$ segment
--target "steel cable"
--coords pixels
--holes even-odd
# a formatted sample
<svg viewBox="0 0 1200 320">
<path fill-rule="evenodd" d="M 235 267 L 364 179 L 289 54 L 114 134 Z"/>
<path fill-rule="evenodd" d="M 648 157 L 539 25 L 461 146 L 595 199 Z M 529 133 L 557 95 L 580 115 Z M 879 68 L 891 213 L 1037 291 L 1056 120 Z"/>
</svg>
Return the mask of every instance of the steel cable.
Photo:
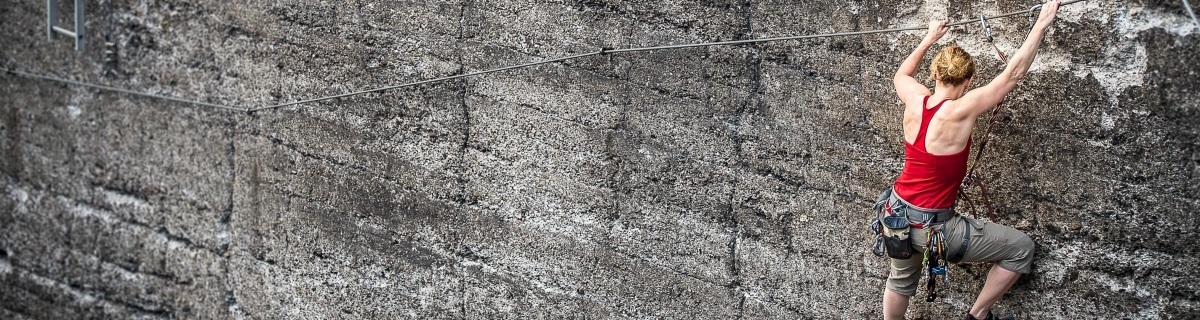
<svg viewBox="0 0 1200 320">
<path fill-rule="evenodd" d="M 699 47 L 750 44 L 755 43 L 818 38 L 837 37 L 924 30 L 928 27 L 909 27 L 907 28 L 899 28 L 875 30 L 808 35 L 742 40 L 687 44 L 634 48 L 616 49 L 605 49 L 595 52 L 547 60 L 521 65 L 487 70 L 474 73 L 427 80 L 404 84 L 318 98 L 250 109 L 251 112 L 261 110 L 270 109 L 299 104 L 326 100 L 417 85 L 455 79 L 463 77 L 488 73 L 578 58 L 600 54 L 613 54 Z M 1002 18 L 1034 13 L 1041 5 L 1032 6 L 1029 10 L 1015 11 L 986 18 L 988 19 Z M 975 23 L 974 18 L 948 24 L 948 26 L 957 26 Z M 1061 2 L 1062 6 L 1088 0 L 1073 0 Z"/>
<path fill-rule="evenodd" d="M 72 84 L 106 90 L 179 102 L 230 110 L 246 112 L 274 109 L 289 106 L 322 101 L 358 95 L 445 81 L 503 71 L 580 58 L 597 55 L 676 49 L 699 47 L 737 45 L 767 42 L 862 35 L 924 30 L 928 27 L 910 27 L 887 29 L 808 35 L 728 41 L 617 49 L 604 49 L 597 51 L 528 63 L 424 80 L 408 83 L 310 99 L 254 108 L 239 108 L 197 101 L 139 92 L 107 86 L 86 83 L 79 81 L 29 73 L 7 68 L 9 73 L 35 78 Z M 1036 5 L 1027 10 L 1015 11 L 985 18 L 994 19 L 1003 18 L 1026 14 L 1035 14 L 1040 5 Z M 948 24 L 946 26 L 958 26 L 976 23 L 979 20 L 970 19 Z M 1060 5 L 1067 5 L 1088 0 L 1063 1 Z"/>
<path fill-rule="evenodd" d="M 108 86 L 88 83 L 74 80 L 55 77 L 24 72 L 12 69 L 5 69 L 6 72 L 27 77 L 70 84 L 123 93 L 160 99 L 184 103 L 242 112 L 246 112 L 246 109 L 198 101 L 140 92 Z"/>
</svg>

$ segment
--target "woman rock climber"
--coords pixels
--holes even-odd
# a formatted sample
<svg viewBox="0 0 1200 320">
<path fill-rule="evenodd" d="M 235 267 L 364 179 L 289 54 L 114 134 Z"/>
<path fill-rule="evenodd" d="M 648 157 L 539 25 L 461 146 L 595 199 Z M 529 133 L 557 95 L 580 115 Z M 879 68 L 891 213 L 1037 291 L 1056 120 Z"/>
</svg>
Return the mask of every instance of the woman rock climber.
<svg viewBox="0 0 1200 320">
<path fill-rule="evenodd" d="M 940 51 L 931 64 L 931 78 L 937 82 L 932 93 L 914 77 L 920 61 L 930 47 L 948 31 L 947 21 L 931 21 L 927 35 L 914 52 L 901 64 L 894 78 L 894 84 L 899 97 L 904 104 L 903 126 L 906 151 L 904 168 L 887 203 L 890 212 L 906 211 L 910 223 L 912 244 L 918 257 L 907 259 L 890 259 L 890 272 L 884 296 L 884 319 L 903 319 L 922 273 L 922 262 L 919 252 L 925 252 L 929 227 L 941 231 L 947 256 L 957 255 L 960 261 L 994 262 L 983 288 L 966 319 L 994 319 L 990 309 L 1022 274 L 1029 273 L 1035 245 L 1028 236 L 1010 227 L 961 216 L 952 211 L 966 171 L 972 131 L 978 116 L 999 104 L 1027 73 L 1046 31 L 1056 16 L 1060 1 L 1052 1 L 1043 5 L 1038 19 L 1028 37 L 1002 73 L 985 86 L 968 91 L 976 70 L 975 60 L 962 49 L 952 45 Z"/>
</svg>

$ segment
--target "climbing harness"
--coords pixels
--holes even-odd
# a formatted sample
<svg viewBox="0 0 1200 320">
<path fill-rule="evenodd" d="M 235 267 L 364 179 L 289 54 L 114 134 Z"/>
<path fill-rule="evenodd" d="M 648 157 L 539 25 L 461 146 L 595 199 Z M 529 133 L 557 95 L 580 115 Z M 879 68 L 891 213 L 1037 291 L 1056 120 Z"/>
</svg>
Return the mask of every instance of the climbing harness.
<svg viewBox="0 0 1200 320">
<path fill-rule="evenodd" d="M 894 190 L 890 188 L 879 196 L 874 207 L 876 218 L 870 225 L 870 229 L 876 239 L 871 251 L 878 256 L 883 256 L 885 252 L 890 257 L 897 259 L 907 259 L 913 256 L 912 240 L 909 236 L 911 229 L 924 229 L 929 230 L 941 228 L 938 224 L 943 224 L 949 221 L 957 214 L 954 206 L 947 209 L 930 211 L 914 207 L 901 198 L 894 195 Z M 949 261 L 958 262 L 965 253 L 965 246 L 960 246 L 960 250 Z M 894 196 L 896 201 L 891 203 Z"/>
<path fill-rule="evenodd" d="M 927 239 L 922 257 L 922 266 L 923 274 L 926 279 L 928 294 L 926 300 L 932 302 L 938 298 L 937 285 L 938 279 L 945 285 L 949 280 L 949 272 L 948 263 L 956 263 L 962 260 L 967 250 L 972 228 L 966 220 L 958 219 L 959 223 L 967 223 L 964 229 L 964 236 L 957 250 L 947 256 L 947 246 L 944 231 L 951 227 L 949 222 L 956 214 L 954 208 L 922 215 L 922 211 L 911 207 L 901 199 L 895 203 L 890 203 L 894 191 L 890 188 L 880 195 L 874 207 L 877 217 L 871 224 L 870 228 L 876 239 L 871 251 L 877 256 L 882 256 L 886 253 L 890 257 L 896 259 L 910 259 L 913 253 L 912 238 L 908 235 L 916 228 L 926 232 Z M 913 221 L 912 217 L 924 217 Z"/>
</svg>

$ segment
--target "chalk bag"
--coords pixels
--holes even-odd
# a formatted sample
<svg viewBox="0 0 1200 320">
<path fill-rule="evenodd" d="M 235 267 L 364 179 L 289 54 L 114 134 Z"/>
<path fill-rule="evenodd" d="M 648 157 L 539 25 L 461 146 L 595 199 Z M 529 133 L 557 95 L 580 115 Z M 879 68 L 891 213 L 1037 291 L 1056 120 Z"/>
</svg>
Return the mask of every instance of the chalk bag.
<svg viewBox="0 0 1200 320">
<path fill-rule="evenodd" d="M 884 243 L 888 256 L 895 259 L 909 259 L 913 257 L 915 252 L 912 245 L 912 240 L 910 236 L 910 230 L 908 218 L 905 216 L 892 216 L 890 215 L 883 218 L 884 232 Z"/>
</svg>

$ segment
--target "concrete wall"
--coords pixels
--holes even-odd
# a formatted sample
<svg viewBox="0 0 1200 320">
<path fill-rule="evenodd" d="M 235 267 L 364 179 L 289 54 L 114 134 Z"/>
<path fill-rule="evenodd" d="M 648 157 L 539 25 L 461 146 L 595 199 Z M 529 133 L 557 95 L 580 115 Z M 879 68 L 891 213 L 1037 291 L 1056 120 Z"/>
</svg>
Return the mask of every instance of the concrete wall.
<svg viewBox="0 0 1200 320">
<path fill-rule="evenodd" d="M 887 263 L 869 253 L 868 206 L 902 168 L 901 109 L 891 86 L 891 74 L 922 34 L 913 32 L 594 57 L 455 81 L 248 114 L 130 96 L 8 75 L 0 76 L 0 141 L 3 194 L 0 201 L 0 319 L 128 318 L 304 319 L 350 318 L 877 318 Z M 242 107 L 255 107 L 587 52 L 603 47 L 632 47 L 925 25 L 932 16 L 958 20 L 1027 8 L 1027 1 L 620 1 L 302 1 L 122 0 L 88 1 L 88 49 L 76 52 L 68 39 L 46 40 L 43 0 L 20 0 L 0 7 L 3 67 Z M 1034 268 L 997 307 L 1031 319 L 1103 318 L 1188 319 L 1200 313 L 1198 238 L 1200 199 L 1200 32 L 1176 1 L 1091 1 L 1063 8 L 1028 79 L 1010 96 L 982 169 L 1003 222 L 1030 234 L 1038 245 Z M 975 298 L 989 264 L 952 266 L 951 284 L 935 304 L 916 299 L 909 316 L 939 319 L 959 317 Z M 977 55 L 985 79 L 1002 68 L 974 25 L 953 30 L 940 44 L 957 43 Z M 1016 18 L 995 21 L 998 46 L 1012 54 L 1030 23 Z M 117 63 L 104 63 L 104 41 L 116 43 Z"/>
</svg>

